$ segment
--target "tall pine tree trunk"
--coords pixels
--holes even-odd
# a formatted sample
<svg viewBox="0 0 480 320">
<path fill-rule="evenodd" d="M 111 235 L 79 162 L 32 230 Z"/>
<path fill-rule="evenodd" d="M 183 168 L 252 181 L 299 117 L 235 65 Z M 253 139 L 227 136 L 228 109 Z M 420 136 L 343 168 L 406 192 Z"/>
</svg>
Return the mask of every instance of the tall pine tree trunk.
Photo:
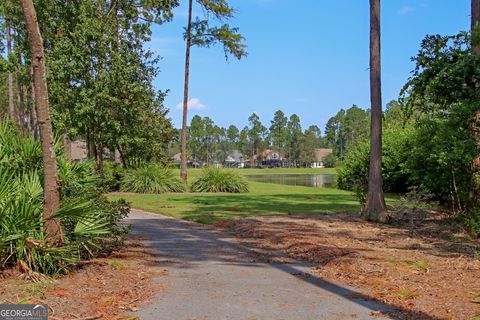
<svg viewBox="0 0 480 320">
<path fill-rule="evenodd" d="M 30 65 L 30 76 L 29 85 L 27 93 L 27 100 L 30 107 L 31 118 L 32 136 L 36 139 L 37 139 L 39 135 L 38 128 L 38 122 L 36 106 L 35 99 L 35 90 L 33 80 L 33 67 L 34 66 Z"/>
<path fill-rule="evenodd" d="M 371 142 L 368 190 L 367 200 L 363 214 L 366 219 L 374 221 L 383 222 L 387 221 L 387 215 L 383 192 L 382 167 L 382 108 L 381 85 L 381 71 L 380 28 L 380 0 L 370 0 L 370 80 L 371 102 Z"/>
<path fill-rule="evenodd" d="M 186 187 L 187 185 L 187 121 L 188 112 L 189 80 L 189 70 L 190 60 L 191 40 L 192 22 L 193 0 L 189 0 L 189 9 L 187 30 L 186 41 L 186 48 L 185 71 L 184 93 L 183 106 L 183 117 L 182 121 L 181 144 L 181 166 L 180 175 Z"/>
<path fill-rule="evenodd" d="M 101 143 L 97 143 L 99 144 L 95 144 L 95 157 L 96 169 L 98 173 L 102 173 L 103 171 L 103 144 Z"/>
<path fill-rule="evenodd" d="M 471 22 L 472 44 L 472 53 L 477 56 L 480 56 L 480 24 L 479 26 L 480 20 L 480 0 L 471 0 Z"/>
<path fill-rule="evenodd" d="M 25 109 L 24 96 L 23 85 L 22 76 L 21 71 L 22 73 L 21 63 L 20 63 L 17 68 L 17 82 L 18 102 L 18 106 L 19 130 L 22 135 L 25 134 Z"/>
<path fill-rule="evenodd" d="M 31 135 L 33 131 L 32 128 L 32 111 L 31 98 L 30 98 L 28 90 L 24 84 L 22 91 L 26 92 L 26 115 L 25 119 L 26 125 L 26 131 L 28 135 Z"/>
<path fill-rule="evenodd" d="M 8 74 L 8 84 L 7 82 L 8 87 L 9 115 L 10 121 L 14 124 L 16 124 L 16 115 L 14 102 L 13 75 L 13 74 L 9 69 Z M 7 49 L 8 57 L 10 57 L 12 53 L 11 29 L 11 27 L 10 26 L 7 22 L 6 30 L 7 29 L 6 35 L 7 39 Z"/>
<path fill-rule="evenodd" d="M 59 209 L 60 203 L 59 187 L 57 171 L 55 150 L 49 109 L 48 94 L 46 79 L 45 61 L 43 43 L 39 28 L 35 9 L 32 0 L 20 0 L 27 29 L 31 53 L 34 78 L 35 93 L 42 151 L 42 156 L 44 168 L 44 204 L 43 217 L 45 222 L 44 229 L 46 237 L 51 244 L 59 245 L 63 244 L 64 240 L 63 232 L 60 223 L 57 219 L 52 218 L 53 214 Z"/>
<path fill-rule="evenodd" d="M 478 57 L 480 57 L 480 0 L 471 0 L 471 23 L 472 43 L 471 48 L 472 46 L 472 53 Z M 476 140 L 478 146 L 480 143 L 480 111 L 475 113 L 474 117 L 475 123 L 474 121 L 472 130 Z M 480 167 L 480 155 L 474 160 L 473 167 Z"/>
</svg>

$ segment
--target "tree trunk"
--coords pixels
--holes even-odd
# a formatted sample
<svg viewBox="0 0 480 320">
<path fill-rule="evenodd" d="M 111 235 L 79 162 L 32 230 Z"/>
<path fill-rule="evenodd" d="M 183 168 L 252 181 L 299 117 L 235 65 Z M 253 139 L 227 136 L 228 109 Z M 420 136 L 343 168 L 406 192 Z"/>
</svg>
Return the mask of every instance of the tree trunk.
<svg viewBox="0 0 480 320">
<path fill-rule="evenodd" d="M 190 60 L 191 40 L 192 18 L 193 4 L 193 0 L 189 0 L 189 10 L 187 30 L 186 43 L 185 75 L 184 89 L 183 110 L 182 128 L 181 139 L 181 166 L 180 175 L 186 187 L 187 185 L 187 143 L 186 139 L 187 131 L 188 100 L 189 80 L 189 70 Z"/>
<path fill-rule="evenodd" d="M 25 108 L 24 97 L 23 84 L 21 71 L 21 62 L 18 66 L 17 71 L 17 77 L 18 107 L 19 127 L 19 131 L 23 136 L 25 133 Z"/>
<path fill-rule="evenodd" d="M 39 28 L 35 9 L 32 0 L 20 0 L 29 38 L 34 78 L 35 94 L 37 108 L 44 169 L 44 205 L 43 214 L 45 238 L 52 244 L 61 246 L 64 242 L 64 238 L 62 228 L 59 221 L 51 217 L 59 209 L 60 203 L 59 185 L 57 173 L 56 159 L 49 108 L 47 83 L 46 78 L 45 61 L 43 43 Z"/>
<path fill-rule="evenodd" d="M 370 78 L 371 100 L 371 139 L 370 162 L 367 201 L 362 215 L 369 220 L 381 222 L 385 222 L 387 219 L 386 205 L 384 200 L 382 174 L 382 108 L 381 85 L 381 61 L 380 38 L 380 0 L 370 0 Z"/>
<path fill-rule="evenodd" d="M 71 142 L 66 129 L 65 128 L 62 136 L 63 148 L 66 156 L 68 160 L 71 160 Z"/>
<path fill-rule="evenodd" d="M 32 105 L 31 98 L 29 90 L 24 84 L 22 89 L 25 93 L 26 91 L 26 124 L 27 132 L 30 136 L 33 132 L 32 125 Z"/>
<path fill-rule="evenodd" d="M 36 106 L 35 99 L 35 91 L 33 85 L 30 88 L 30 93 L 32 104 L 31 103 L 32 123 L 31 122 L 32 130 L 32 134 L 35 139 L 38 139 L 39 137 L 39 132 L 38 119 Z"/>
<path fill-rule="evenodd" d="M 471 22 L 472 44 L 472 53 L 478 57 L 480 56 L 480 0 L 471 0 Z M 480 111 L 477 111 L 474 115 L 474 122 L 472 126 L 472 130 L 478 146 L 480 143 L 480 133 L 479 135 L 480 130 L 479 126 L 480 122 Z M 474 168 L 480 167 L 480 156 L 478 156 L 473 163 Z"/>
<path fill-rule="evenodd" d="M 480 56 L 480 24 L 479 26 L 480 18 L 480 0 L 471 0 L 471 23 L 472 43 L 471 50 L 474 55 Z"/>
<path fill-rule="evenodd" d="M 8 88 L 9 110 L 9 115 L 10 121 L 14 124 L 16 124 L 15 106 L 14 104 L 13 75 L 13 74 L 9 69 L 8 74 Z M 8 57 L 10 57 L 12 53 L 11 31 L 11 27 L 7 22 L 7 30 L 6 34 L 7 40 L 7 49 Z"/>
<path fill-rule="evenodd" d="M 97 172 L 102 173 L 103 171 L 103 145 L 100 143 L 99 143 L 95 145 L 95 156 L 96 168 Z"/>
<path fill-rule="evenodd" d="M 472 52 L 475 56 L 480 57 L 480 0 L 471 0 L 471 26 L 472 42 L 471 47 Z M 476 142 L 477 148 L 480 146 L 480 111 L 477 111 L 473 116 L 473 122 L 471 126 L 471 130 Z M 477 178 L 474 189 L 470 194 L 472 198 L 476 199 L 478 205 L 478 195 L 480 192 L 480 183 Z M 472 161 L 472 169 L 475 170 L 480 167 L 480 154 Z"/>
<path fill-rule="evenodd" d="M 30 75 L 29 84 L 27 92 L 27 104 L 29 105 L 31 116 L 31 124 L 32 136 L 36 139 L 37 139 L 39 135 L 38 130 L 38 126 L 37 115 L 35 99 L 35 93 L 33 79 L 33 67 L 34 66 L 30 65 Z"/>
</svg>

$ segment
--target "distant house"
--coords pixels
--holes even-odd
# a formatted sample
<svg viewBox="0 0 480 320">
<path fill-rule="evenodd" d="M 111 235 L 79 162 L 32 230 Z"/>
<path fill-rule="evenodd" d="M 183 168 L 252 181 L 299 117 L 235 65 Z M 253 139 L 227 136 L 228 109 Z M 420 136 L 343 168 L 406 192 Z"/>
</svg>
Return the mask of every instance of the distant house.
<svg viewBox="0 0 480 320">
<path fill-rule="evenodd" d="M 312 168 L 324 168 L 324 160 L 325 158 L 333 153 L 333 151 L 332 149 L 320 148 L 319 149 L 315 149 L 315 156 L 316 162 L 313 162 L 311 165 Z"/>
<path fill-rule="evenodd" d="M 176 153 L 178 154 L 173 155 L 171 159 L 174 163 L 180 163 L 181 161 L 181 153 Z"/>
<path fill-rule="evenodd" d="M 229 167 L 233 167 L 242 168 L 244 167 L 244 161 L 245 159 L 242 153 L 238 150 L 234 150 L 228 154 L 225 160 L 225 165 Z"/>
<path fill-rule="evenodd" d="M 255 155 L 249 160 L 251 164 L 251 166 L 256 167 L 283 167 L 287 161 L 285 159 L 282 154 L 278 151 L 269 149 L 265 149 Z"/>
<path fill-rule="evenodd" d="M 88 157 L 88 151 L 87 142 L 82 139 L 78 139 L 72 141 L 67 144 L 66 148 L 69 148 L 69 150 L 66 150 L 69 156 L 70 160 L 86 160 Z M 111 152 L 108 148 L 104 148 L 103 153 L 104 158 L 109 158 L 110 160 L 112 156 L 116 163 L 121 163 L 121 158 L 120 154 L 118 150 Z"/>
<path fill-rule="evenodd" d="M 181 153 L 177 153 L 171 157 L 172 162 L 176 164 L 180 164 L 181 162 Z M 187 160 L 187 167 L 190 167 L 197 168 L 202 166 L 199 163 L 191 161 L 193 160 Z"/>
<path fill-rule="evenodd" d="M 266 149 L 253 156 L 253 159 L 256 160 L 262 161 L 273 160 L 282 160 L 282 156 L 281 156 L 280 152 L 274 150 Z"/>
</svg>

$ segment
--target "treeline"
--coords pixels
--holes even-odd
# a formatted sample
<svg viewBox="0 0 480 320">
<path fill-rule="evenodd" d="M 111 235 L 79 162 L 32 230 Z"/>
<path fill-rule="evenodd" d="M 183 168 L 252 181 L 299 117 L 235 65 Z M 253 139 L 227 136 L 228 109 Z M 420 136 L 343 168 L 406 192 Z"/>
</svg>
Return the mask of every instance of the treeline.
<svg viewBox="0 0 480 320">
<path fill-rule="evenodd" d="M 187 141 L 189 153 L 189 158 L 196 162 L 206 165 L 217 163 L 223 164 L 229 155 L 236 151 L 240 152 L 245 160 L 250 159 L 264 151 L 269 149 L 279 152 L 282 158 L 288 159 L 289 166 L 304 166 L 316 161 L 315 148 L 327 148 L 327 142 L 321 133 L 321 129 L 313 124 L 303 131 L 299 115 L 293 114 L 288 117 L 283 111 L 277 110 L 268 126 L 264 125 L 258 115 L 254 112 L 248 119 L 248 125 L 241 129 L 234 125 L 223 127 L 216 125 L 211 118 L 194 115 L 187 129 Z M 175 140 L 171 145 L 170 155 L 180 151 L 179 143 Z M 333 159 L 330 160 L 326 165 L 333 166 Z"/>
<path fill-rule="evenodd" d="M 253 113 L 248 119 L 248 125 L 240 129 L 234 125 L 223 127 L 219 126 L 209 117 L 202 117 L 195 115 L 192 119 L 187 129 L 187 141 L 190 159 L 206 165 L 214 163 L 224 163 L 229 154 L 237 150 L 247 159 L 269 149 L 279 152 L 283 158 L 288 159 L 291 166 L 307 166 L 316 161 L 315 148 L 331 148 L 333 152 L 332 156 L 326 157 L 324 165 L 331 167 L 341 163 L 347 151 L 357 143 L 369 137 L 370 111 L 354 105 L 347 109 L 342 109 L 334 116 L 329 119 L 323 131 L 316 125 L 312 125 L 305 129 L 302 128 L 301 121 L 298 115 L 294 114 L 287 116 L 281 109 L 275 112 L 272 119 L 268 124 L 264 124 L 257 114 Z M 170 154 L 172 155 L 180 151 L 178 141 L 173 141 L 170 147 Z M 391 101 L 387 106 L 386 114 L 399 102 Z"/>
<path fill-rule="evenodd" d="M 44 44 L 50 107 L 55 135 L 67 139 L 83 138 L 87 140 L 89 158 L 96 159 L 97 169 L 101 171 L 105 150 L 120 153 L 125 166 L 133 165 L 141 160 L 159 160 L 165 152 L 172 137 L 175 133 L 170 120 L 166 116 L 167 111 L 163 105 L 164 92 L 155 90 L 152 83 L 158 71 L 157 66 L 158 58 L 143 45 L 150 40 L 152 24 L 161 24 L 172 19 L 172 9 L 180 4 L 175 0 L 119 0 L 101 1 L 97 0 L 61 1 L 46 0 L 35 3 L 40 31 Z M 3 120 L 11 119 L 22 135 L 38 136 L 38 127 L 35 103 L 35 93 L 32 77 L 32 59 L 29 49 L 27 33 L 19 2 L 15 0 L 8 0 L 0 2 L 0 22 L 2 26 L 0 36 L 0 112 Z"/>
</svg>

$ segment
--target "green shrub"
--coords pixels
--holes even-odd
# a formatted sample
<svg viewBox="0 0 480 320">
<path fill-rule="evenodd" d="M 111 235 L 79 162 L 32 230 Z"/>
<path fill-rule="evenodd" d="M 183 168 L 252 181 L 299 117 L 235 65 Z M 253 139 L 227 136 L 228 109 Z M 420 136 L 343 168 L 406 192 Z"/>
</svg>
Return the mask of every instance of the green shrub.
<svg viewBox="0 0 480 320">
<path fill-rule="evenodd" d="M 125 173 L 125 170 L 121 164 L 116 163 L 113 161 L 104 161 L 103 166 L 103 171 L 101 176 L 102 180 L 102 184 L 106 192 L 112 192 L 119 191 L 120 187 L 121 181 Z"/>
<path fill-rule="evenodd" d="M 478 105 L 467 105 L 458 105 L 449 111 L 448 116 L 440 115 L 423 119 L 418 122 L 416 131 L 412 138 L 412 145 L 405 165 L 410 175 L 410 180 L 413 185 L 420 186 L 425 190 L 434 195 L 435 199 L 448 206 L 454 213 L 463 213 L 476 206 L 479 200 L 477 196 L 472 197 L 472 193 L 475 189 L 475 176 L 478 172 L 479 168 L 471 165 L 480 152 L 479 148 L 471 132 L 472 116 L 479 109 Z"/>
<path fill-rule="evenodd" d="M 23 261 L 33 271 L 49 274 L 62 273 L 66 272 L 68 268 L 84 257 L 93 256 L 94 252 L 100 250 L 99 243 L 109 237 L 113 224 L 107 218 L 107 212 L 100 207 L 95 206 L 93 201 L 80 201 L 67 203 L 63 202 L 61 208 L 53 217 L 61 220 L 65 236 L 65 245 L 61 247 L 51 247 L 46 244 L 43 228 L 43 190 L 38 172 L 34 171 L 16 176 L 12 176 L 5 168 L 0 167 L 0 268 L 13 266 L 19 261 Z"/>
<path fill-rule="evenodd" d="M 473 236 L 480 237 L 480 208 L 474 208 L 463 214 L 460 218 L 461 220 L 466 226 L 470 231 Z"/>
<path fill-rule="evenodd" d="M 29 137 L 20 137 L 11 125 L 0 123 L 0 268 L 15 266 L 20 260 L 33 271 L 48 274 L 64 273 L 81 259 L 89 258 L 100 252 L 108 251 L 120 244 L 127 229 L 118 225 L 119 220 L 128 214 L 129 209 L 125 202 L 110 202 L 101 196 L 102 189 L 99 185 L 99 179 L 93 172 L 93 165 L 89 162 L 69 162 L 57 149 L 57 163 L 60 182 L 61 200 L 61 207 L 53 216 L 60 221 L 65 237 L 65 244 L 60 247 L 52 247 L 45 241 L 43 213 L 43 179 L 40 142 Z"/>
<path fill-rule="evenodd" d="M 212 168 L 204 168 L 199 178 L 194 181 L 191 186 L 191 190 L 194 192 L 220 192 L 239 193 L 248 192 L 249 188 L 247 180 L 239 174 L 231 170 L 211 167 Z"/>
<path fill-rule="evenodd" d="M 410 155 L 410 151 L 414 130 L 412 127 L 395 127 L 386 129 L 383 135 L 383 148 L 382 171 L 384 186 L 384 190 L 390 192 L 407 192 L 409 185 L 409 172 L 405 166 L 406 161 Z M 370 149 L 370 142 L 365 140 L 358 143 L 351 149 L 347 153 L 338 172 L 337 182 L 340 189 L 355 191 L 361 198 L 364 193 L 365 195 L 368 188 L 368 180 Z"/>
<path fill-rule="evenodd" d="M 337 165 L 337 160 L 333 153 L 328 155 L 323 159 L 323 163 L 325 167 L 326 168 L 335 168 Z"/>
<path fill-rule="evenodd" d="M 184 192 L 184 187 L 182 182 L 170 169 L 153 164 L 145 165 L 139 168 L 126 171 L 120 185 L 120 190 L 124 192 L 149 193 Z"/>
<path fill-rule="evenodd" d="M 20 173 L 26 171 L 40 169 L 42 160 L 41 147 L 40 143 L 28 137 L 22 137 L 16 134 L 15 127 L 10 123 L 2 123 L 0 125 L 0 166 L 6 168 L 13 173 Z"/>
<path fill-rule="evenodd" d="M 86 160 L 80 161 L 71 161 L 67 160 L 62 156 L 57 157 L 57 166 L 61 189 L 61 193 L 62 199 L 75 198 L 81 197 L 83 199 L 92 199 L 99 195 L 103 190 L 100 177 L 96 173 L 94 167 L 94 162 Z"/>
</svg>

